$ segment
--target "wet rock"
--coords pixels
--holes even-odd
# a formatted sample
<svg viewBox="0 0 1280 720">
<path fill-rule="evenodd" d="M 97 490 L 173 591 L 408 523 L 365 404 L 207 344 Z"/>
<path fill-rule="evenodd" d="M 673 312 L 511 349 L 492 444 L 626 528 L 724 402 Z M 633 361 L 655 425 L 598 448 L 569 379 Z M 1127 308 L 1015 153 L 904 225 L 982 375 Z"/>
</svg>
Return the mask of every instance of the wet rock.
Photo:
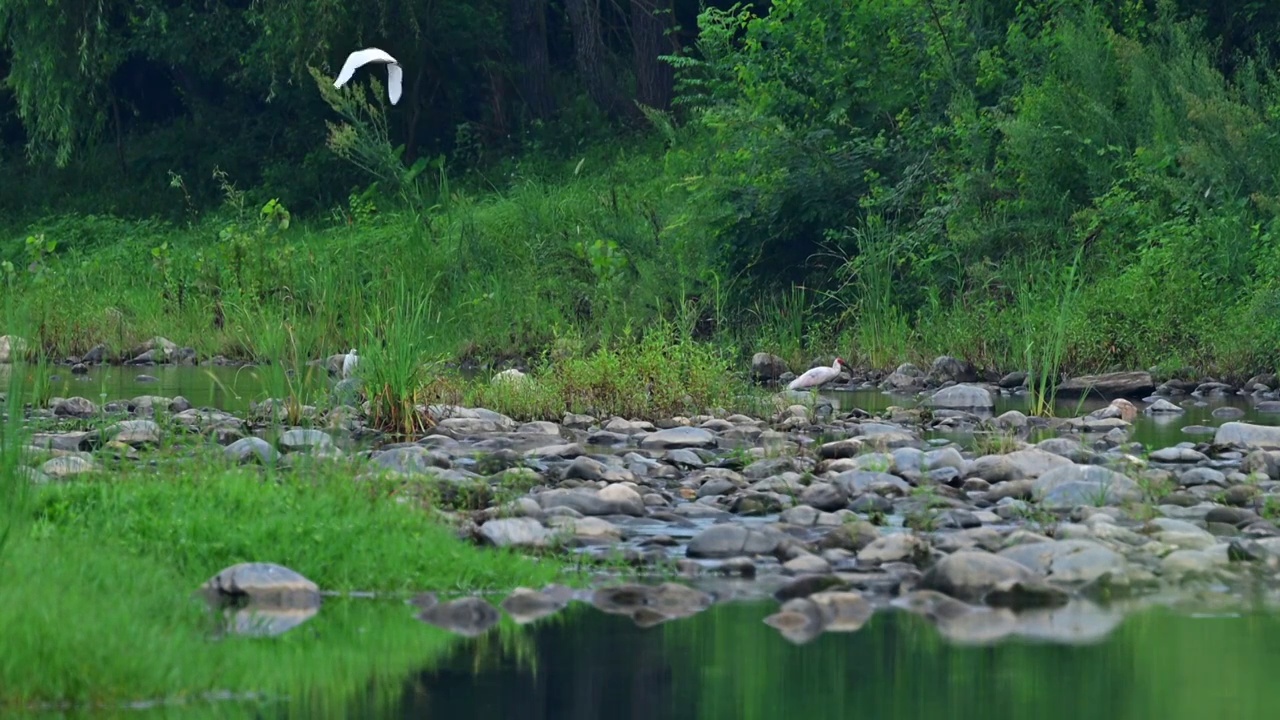
<svg viewBox="0 0 1280 720">
<path fill-rule="evenodd" d="M 77 396 L 58 400 L 53 407 L 55 417 L 90 418 L 98 413 L 98 408 L 93 402 L 85 398 Z"/>
<path fill-rule="evenodd" d="M 320 430 L 304 428 L 295 428 L 284 432 L 280 436 L 278 442 L 280 449 L 286 452 L 312 451 L 327 449 L 333 445 L 333 440 L 328 434 Z"/>
<path fill-rule="evenodd" d="M 708 448 L 715 448 L 718 444 L 716 436 L 709 431 L 701 428 L 687 427 L 677 427 L 658 431 L 647 435 L 640 441 L 640 447 L 648 449 Z"/>
<path fill-rule="evenodd" d="M 785 572 L 796 575 L 807 574 L 821 575 L 831 572 L 831 566 L 829 562 L 821 557 L 806 553 L 785 562 L 782 567 Z"/>
<path fill-rule="evenodd" d="M 928 560 L 931 549 L 926 541 L 910 533 L 894 533 L 877 538 L 859 551 L 857 556 L 859 563 L 878 564 L 904 562 L 920 565 Z"/>
<path fill-rule="evenodd" d="M 371 463 L 380 468 L 384 468 L 405 474 L 414 474 L 431 473 L 438 469 L 450 469 L 454 465 L 447 454 L 419 445 L 403 445 L 382 450 L 374 453 L 370 458 Z"/>
<path fill-rule="evenodd" d="M 691 558 L 728 558 L 737 556 L 770 554 L 777 550 L 782 540 L 780 534 L 773 530 L 750 528 L 734 524 L 719 524 L 706 529 L 693 538 L 687 547 L 686 555 Z"/>
<path fill-rule="evenodd" d="M 961 550 L 940 560 L 926 571 L 920 582 L 920 589 L 933 589 L 964 601 L 979 602 L 989 592 L 1004 583 L 1013 581 L 1027 583 L 1038 579 L 1031 569 L 1009 558 L 974 550 Z"/>
<path fill-rule="evenodd" d="M 1143 494 L 1138 484 L 1125 475 L 1101 466 L 1072 464 L 1053 468 L 1033 481 L 1033 491 L 1043 506 L 1053 508 L 1067 508 L 1079 505 L 1115 505 L 1127 502 L 1137 502 L 1142 500 Z"/>
<path fill-rule="evenodd" d="M 778 611 L 764 619 L 765 624 L 775 628 L 786 639 L 795 644 L 804 644 L 819 636 L 823 631 L 825 623 L 822 611 L 817 604 L 805 597 L 785 601 Z"/>
<path fill-rule="evenodd" d="M 931 407 L 940 408 L 972 410 L 973 409 L 989 409 L 995 406 L 988 389 L 974 385 L 960 384 L 942 388 L 925 400 L 925 404 Z"/>
<path fill-rule="evenodd" d="M 125 443 L 136 448 L 152 447 L 161 444 L 161 427 L 152 420 L 123 420 L 107 428 L 102 432 L 105 438 Z"/>
<path fill-rule="evenodd" d="M 1080 539 L 1070 539 L 1020 544 L 1000 551 L 1000 556 L 1014 561 L 1057 583 L 1077 584 L 1090 582 L 1105 574 L 1121 577 L 1127 576 L 1129 570 L 1128 563 L 1124 556 L 1096 542 Z"/>
<path fill-rule="evenodd" d="M 1116 398 L 1141 398 L 1150 395 L 1155 389 L 1155 384 L 1150 373 L 1143 371 L 1127 371 L 1075 377 L 1059 385 L 1057 391 L 1059 397 L 1077 397 L 1087 394 L 1098 394 L 1105 397 Z"/>
<path fill-rule="evenodd" d="M 1154 462 L 1167 463 L 1195 463 L 1204 462 L 1208 460 L 1207 456 L 1189 447 L 1180 447 L 1176 446 L 1156 450 L 1149 455 L 1149 459 Z"/>
<path fill-rule="evenodd" d="M 824 511 L 834 511 L 845 507 L 848 502 L 848 497 L 844 490 L 836 485 L 828 483 L 815 483 L 804 489 L 799 500 L 803 504 Z"/>
<path fill-rule="evenodd" d="M 985 595 L 984 600 L 987 605 L 1015 610 L 1023 610 L 1031 608 L 1052 608 L 1064 606 L 1069 602 L 1070 596 L 1064 591 L 1044 583 L 1036 582 L 1026 582 L 1014 580 L 998 584 Z"/>
<path fill-rule="evenodd" d="M 236 463 L 246 463 L 255 461 L 265 464 L 275 463 L 279 456 L 275 448 L 265 440 L 256 436 L 252 436 L 239 439 L 226 446 L 223 451 L 227 458 Z"/>
<path fill-rule="evenodd" d="M 200 589 L 212 601 L 226 602 L 246 599 L 261 607 L 314 607 L 320 605 L 320 594 L 316 584 L 290 568 L 270 563 L 251 562 L 230 566 L 211 577 Z"/>
<path fill-rule="evenodd" d="M 1178 549 L 1164 556 L 1160 561 L 1161 574 L 1177 580 L 1211 576 L 1219 561 L 1204 550 Z"/>
<path fill-rule="evenodd" d="M 564 517 L 554 517 L 548 520 L 548 525 L 554 530 L 556 534 L 562 536 L 569 544 L 577 546 L 599 544 L 605 544 L 618 541 L 622 536 L 622 532 L 618 527 L 607 521 L 597 517 L 584 517 L 580 518 Z"/>
<path fill-rule="evenodd" d="M 527 517 L 514 517 L 491 520 L 481 525 L 479 530 L 480 536 L 486 543 L 498 547 L 545 547 L 553 535 L 535 519 Z"/>
<path fill-rule="evenodd" d="M 944 355 L 936 358 L 931 365 L 928 377 L 931 381 L 942 383 L 949 382 L 964 383 L 973 382 L 978 379 L 977 373 L 972 364 L 954 357 Z"/>
<path fill-rule="evenodd" d="M 643 501 L 633 490 L 628 494 L 616 490 L 606 495 L 603 491 L 581 489 L 554 489 L 541 492 L 534 497 L 544 510 L 561 507 L 570 508 L 585 516 L 625 515 L 642 516 L 646 513 Z M 625 486 L 609 486 L 625 488 Z"/>
<path fill-rule="evenodd" d="M 863 520 L 859 520 L 854 522 L 844 523 L 834 528 L 828 532 L 819 540 L 818 547 L 823 550 L 837 548 L 854 552 L 861 551 L 879 538 L 879 533 L 873 524 Z M 885 552 L 883 557 L 888 557 L 891 553 Z"/>
<path fill-rule="evenodd" d="M 1149 415 L 1159 415 L 1164 414 L 1173 415 L 1185 413 L 1185 409 L 1162 398 L 1158 398 L 1142 411 Z"/>
<path fill-rule="evenodd" d="M 1214 445 L 1232 445 L 1250 448 L 1275 450 L 1280 448 L 1280 426 L 1260 425 L 1243 422 L 1233 421 L 1221 424 L 1214 436 Z"/>
<path fill-rule="evenodd" d="M 491 604 L 478 597 L 467 597 L 445 603 L 435 604 L 421 611 L 416 617 L 421 621 L 465 637 L 476 637 L 488 631 L 500 622 L 500 613 Z"/>
<path fill-rule="evenodd" d="M 1030 448 L 999 455 L 988 455 L 977 458 L 974 462 L 971 474 L 994 484 L 1002 482 L 1036 478 L 1055 468 L 1073 465 L 1071 460 L 1060 455 L 1037 448 Z"/>
<path fill-rule="evenodd" d="M 77 455 L 65 455 L 47 460 L 40 466 L 39 471 L 49 478 L 56 479 L 65 479 L 81 474 L 93 472 L 97 467 L 91 458 L 84 457 Z"/>
<path fill-rule="evenodd" d="M 784 374 L 788 372 L 789 368 L 784 360 L 778 356 L 763 352 L 756 352 L 751 359 L 751 374 L 753 379 L 761 381 L 776 381 Z"/>
</svg>

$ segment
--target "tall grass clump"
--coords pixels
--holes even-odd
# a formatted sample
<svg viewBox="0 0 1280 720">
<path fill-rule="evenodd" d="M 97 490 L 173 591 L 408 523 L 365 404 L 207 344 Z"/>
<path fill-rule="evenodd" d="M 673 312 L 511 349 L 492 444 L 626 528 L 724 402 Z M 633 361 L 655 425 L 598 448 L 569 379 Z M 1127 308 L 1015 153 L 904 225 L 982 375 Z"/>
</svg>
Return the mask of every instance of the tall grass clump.
<svg viewBox="0 0 1280 720">
<path fill-rule="evenodd" d="M 839 234 L 854 242 L 855 252 L 841 256 L 836 272 L 840 284 L 837 290 L 826 294 L 843 308 L 843 316 L 851 328 L 857 355 L 873 367 L 882 368 L 906 360 L 909 351 L 912 334 L 908 315 L 902 308 L 899 266 L 904 262 L 903 253 L 899 246 L 902 240 L 882 217 L 872 215 L 860 226 L 849 228 Z"/>
<path fill-rule="evenodd" d="M 748 384 L 727 353 L 717 347 L 681 336 L 670 323 L 658 323 L 638 337 L 631 335 L 601 346 L 582 356 L 554 359 L 548 356 L 525 379 L 473 384 L 467 394 L 467 403 L 487 407 L 525 421 L 557 418 L 567 412 L 652 421 L 743 406 Z"/>
<path fill-rule="evenodd" d="M 1022 362 L 1028 377 L 1031 413 L 1047 417 L 1053 414 L 1062 365 L 1066 355 L 1070 325 L 1081 293 L 1082 282 L 1079 272 L 1084 248 L 1078 248 L 1066 266 L 1042 258 L 1020 262 L 1013 273 L 1013 291 L 1016 301 L 1019 336 L 1022 343 Z"/>
<path fill-rule="evenodd" d="M 304 320 L 286 318 L 269 308 L 259 308 L 252 312 L 238 308 L 234 314 L 247 351 L 258 364 L 253 370 L 267 396 L 263 404 L 267 406 L 273 424 L 285 423 L 296 425 L 303 421 L 302 408 L 317 398 L 316 389 L 327 370 L 323 365 L 310 364 L 309 360 L 323 351 L 315 327 Z"/>
<path fill-rule="evenodd" d="M 391 289 L 370 303 L 365 314 L 365 335 L 357 371 L 369 402 L 369 418 L 372 425 L 406 438 L 420 434 L 430 427 L 431 421 L 421 406 L 423 389 L 431 385 L 441 366 L 440 339 L 441 314 L 431 312 L 431 283 L 415 288 L 402 277 Z"/>
</svg>

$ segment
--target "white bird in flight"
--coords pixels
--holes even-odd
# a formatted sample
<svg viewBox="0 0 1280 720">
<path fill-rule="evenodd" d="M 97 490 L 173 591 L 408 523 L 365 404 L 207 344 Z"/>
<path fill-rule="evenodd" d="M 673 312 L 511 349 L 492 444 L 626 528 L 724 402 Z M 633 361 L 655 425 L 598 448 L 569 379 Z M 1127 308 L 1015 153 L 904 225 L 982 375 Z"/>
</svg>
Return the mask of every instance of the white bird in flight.
<svg viewBox="0 0 1280 720">
<path fill-rule="evenodd" d="M 402 87 L 403 71 L 396 59 L 386 52 L 377 48 L 365 48 L 349 54 L 334 83 L 334 88 L 339 88 L 351 79 L 358 68 L 372 62 L 387 64 L 388 80 L 388 91 L 391 104 L 396 104 L 401 96 Z"/>
<path fill-rule="evenodd" d="M 353 348 L 344 357 L 342 368 L 342 376 L 344 379 L 350 376 L 358 364 L 357 350 Z"/>
<path fill-rule="evenodd" d="M 809 388 L 816 388 L 833 380 L 839 376 L 844 361 L 837 357 L 831 367 L 820 366 L 810 369 L 789 383 L 788 390 L 799 390 Z"/>
</svg>

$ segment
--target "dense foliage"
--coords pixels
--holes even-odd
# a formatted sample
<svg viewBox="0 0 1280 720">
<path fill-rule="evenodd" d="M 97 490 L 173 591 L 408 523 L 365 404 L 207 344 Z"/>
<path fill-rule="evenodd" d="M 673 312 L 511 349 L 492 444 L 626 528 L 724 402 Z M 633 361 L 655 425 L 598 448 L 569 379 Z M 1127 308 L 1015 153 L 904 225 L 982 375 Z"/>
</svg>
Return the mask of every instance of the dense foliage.
<svg viewBox="0 0 1280 720">
<path fill-rule="evenodd" d="M 0 187 L 10 229 L 0 241 L 10 283 L 41 323 L 46 345 L 73 351 L 105 338 L 121 343 L 156 331 L 219 353 L 244 349 L 233 315 L 315 320 L 315 350 L 335 351 L 365 339 L 367 298 L 391 296 L 406 277 L 432 303 L 443 339 L 457 353 L 529 352 L 577 338 L 593 342 L 666 317 L 699 336 L 782 353 L 798 365 L 832 351 L 882 365 L 947 352 L 1003 368 L 1035 364 L 1044 347 L 1060 347 L 1068 370 L 1143 366 L 1245 373 L 1274 367 L 1280 338 L 1280 249 L 1273 227 L 1280 200 L 1280 89 L 1274 61 L 1280 9 L 1270 2 L 1186 0 L 977 0 L 791 0 L 701 7 L 685 0 L 523 0 L 447 3 L 383 0 L 363 5 L 322 0 L 166 0 L 47 3 L 13 0 L 0 6 L 0 123 L 6 172 Z M 330 82 L 347 51 L 366 44 L 388 48 L 406 67 L 405 100 L 384 104 L 379 67 L 337 92 Z"/>
</svg>

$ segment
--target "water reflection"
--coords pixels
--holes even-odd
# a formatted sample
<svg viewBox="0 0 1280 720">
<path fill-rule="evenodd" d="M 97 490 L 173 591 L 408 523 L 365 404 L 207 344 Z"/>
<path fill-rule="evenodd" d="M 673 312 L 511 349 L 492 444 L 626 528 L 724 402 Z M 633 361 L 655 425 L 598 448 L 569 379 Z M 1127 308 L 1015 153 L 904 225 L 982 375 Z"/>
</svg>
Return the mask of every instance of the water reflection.
<svg viewBox="0 0 1280 720">
<path fill-rule="evenodd" d="M 444 718 L 665 718 L 734 719 L 793 717 L 952 718 L 1189 718 L 1216 711 L 1232 718 L 1272 718 L 1280 690 L 1270 679 L 1269 665 L 1280 653 L 1280 620 L 1267 614 L 1203 619 L 1152 609 L 1099 631 L 1091 644 L 1068 645 L 1038 641 L 1035 626 L 1025 628 L 1024 639 L 982 648 L 948 642 L 926 619 L 907 612 L 880 612 L 856 633 L 825 634 L 805 646 L 793 645 L 761 621 L 776 605 L 734 603 L 658 628 L 642 629 L 628 619 L 579 607 L 562 614 L 560 622 L 538 623 L 528 629 L 534 657 L 475 641 L 462 644 L 437 667 L 417 674 L 404 685 L 401 707 L 393 714 L 374 714 L 354 707 L 347 717 Z"/>
</svg>

